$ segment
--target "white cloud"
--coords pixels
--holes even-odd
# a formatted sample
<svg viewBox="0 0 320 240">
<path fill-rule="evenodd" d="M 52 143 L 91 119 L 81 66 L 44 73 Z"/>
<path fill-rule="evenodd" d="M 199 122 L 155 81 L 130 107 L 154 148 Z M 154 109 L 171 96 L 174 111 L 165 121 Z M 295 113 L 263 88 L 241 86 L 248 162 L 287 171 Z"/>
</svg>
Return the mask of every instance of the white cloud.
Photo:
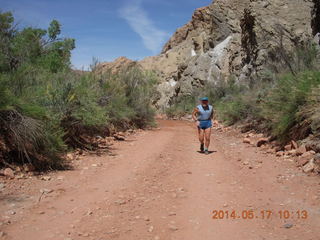
<svg viewBox="0 0 320 240">
<path fill-rule="evenodd" d="M 152 21 L 148 16 L 145 10 L 143 9 L 141 4 L 142 0 L 127 1 L 126 5 L 121 8 L 119 12 L 121 17 L 125 19 L 133 30 L 141 37 L 146 48 L 150 50 L 154 53 L 158 53 L 161 49 L 166 40 L 169 38 L 169 34 L 162 30 L 157 28 Z"/>
</svg>

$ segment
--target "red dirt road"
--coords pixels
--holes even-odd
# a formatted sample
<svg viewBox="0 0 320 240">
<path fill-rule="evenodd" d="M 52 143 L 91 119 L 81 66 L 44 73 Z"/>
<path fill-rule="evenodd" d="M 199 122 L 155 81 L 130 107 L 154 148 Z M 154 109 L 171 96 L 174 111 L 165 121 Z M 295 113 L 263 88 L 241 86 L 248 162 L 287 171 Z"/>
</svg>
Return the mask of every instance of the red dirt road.
<svg viewBox="0 0 320 240">
<path fill-rule="evenodd" d="M 144 131 L 130 136 L 127 141 L 115 144 L 114 155 L 87 156 L 75 162 L 75 170 L 48 174 L 51 180 L 45 181 L 37 177 L 21 180 L 0 180 L 4 185 L 0 193 L 0 239 L 13 240 L 79 240 L 83 239 L 100 240 L 230 240 L 237 239 L 242 240 L 283 240 L 287 239 L 320 240 L 320 178 L 316 176 L 308 176 L 300 171 L 290 159 L 278 158 L 259 149 L 242 143 L 242 136 L 234 131 L 225 132 L 213 131 L 212 146 L 213 153 L 207 156 L 197 152 L 199 146 L 192 123 L 177 121 L 160 121 L 158 130 Z M 213 219 L 213 210 L 219 211 L 220 219 Z M 268 217 L 268 211 L 272 211 L 272 215 Z M 282 219 L 278 212 L 282 210 Z"/>
</svg>

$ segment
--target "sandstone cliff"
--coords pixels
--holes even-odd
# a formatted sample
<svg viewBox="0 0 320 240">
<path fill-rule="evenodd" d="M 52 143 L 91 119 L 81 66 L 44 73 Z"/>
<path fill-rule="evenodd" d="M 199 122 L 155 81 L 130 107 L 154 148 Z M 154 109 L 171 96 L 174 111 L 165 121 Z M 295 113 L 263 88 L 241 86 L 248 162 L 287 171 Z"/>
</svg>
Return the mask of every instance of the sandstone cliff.
<svg viewBox="0 0 320 240">
<path fill-rule="evenodd" d="M 285 48 L 290 48 L 311 38 L 319 31 L 319 0 L 216 0 L 207 7 L 200 8 L 195 11 L 190 22 L 178 29 L 164 47 L 160 55 L 144 59 L 139 63 L 146 69 L 152 69 L 157 71 L 162 81 L 159 87 L 161 97 L 158 102 L 159 106 L 165 106 L 169 104 L 171 99 L 179 95 L 188 94 L 195 88 L 202 86 L 207 81 L 217 84 L 221 81 L 227 81 L 232 76 L 238 83 L 249 84 L 258 75 L 262 73 L 273 49 L 277 43 L 279 35 L 283 35 Z"/>
<path fill-rule="evenodd" d="M 117 73 L 123 69 L 133 66 L 137 64 L 136 61 L 131 60 L 125 57 L 120 57 L 111 62 L 104 62 L 97 65 L 96 69 L 96 73 L 101 74 L 105 73 L 109 71 L 113 74 L 115 74 Z"/>
<path fill-rule="evenodd" d="M 195 11 L 190 22 L 178 29 L 163 48 L 162 52 L 158 56 L 148 57 L 138 62 L 144 69 L 156 71 L 161 81 L 159 88 L 159 98 L 157 102 L 158 107 L 165 107 L 170 105 L 171 100 L 180 95 L 189 94 L 194 89 L 202 86 L 207 82 L 218 84 L 223 81 L 228 81 L 231 77 L 241 84 L 249 84 L 262 74 L 267 65 L 267 61 L 273 58 L 272 54 L 281 36 L 285 48 L 289 49 L 298 44 L 311 39 L 320 31 L 320 0 L 215 0 L 209 6 L 200 8 Z M 114 70 L 113 64 L 108 63 L 104 68 L 112 66 Z M 117 63 L 122 62 L 117 59 Z"/>
</svg>

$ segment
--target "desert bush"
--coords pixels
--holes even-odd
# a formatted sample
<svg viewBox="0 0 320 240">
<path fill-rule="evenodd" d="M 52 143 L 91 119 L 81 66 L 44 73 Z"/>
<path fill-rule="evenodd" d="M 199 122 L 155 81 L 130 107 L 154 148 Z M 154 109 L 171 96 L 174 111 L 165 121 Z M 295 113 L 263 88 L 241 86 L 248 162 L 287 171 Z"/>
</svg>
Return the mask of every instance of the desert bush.
<svg viewBox="0 0 320 240">
<path fill-rule="evenodd" d="M 39 170 L 66 167 L 63 156 L 68 147 L 73 148 L 95 149 L 98 145 L 91 141 L 96 136 L 106 136 L 117 130 L 122 130 L 132 127 L 145 127 L 153 123 L 154 111 L 151 104 L 157 80 L 151 72 L 145 72 L 134 66 L 117 74 L 106 73 L 99 76 L 93 68 L 90 72 L 72 71 L 70 61 L 71 51 L 75 46 L 74 39 L 60 38 L 60 25 L 58 21 L 53 20 L 47 30 L 29 27 L 18 29 L 10 12 L 0 13 L 0 132 L 0 166 L 16 163 L 22 164 L 29 163 Z"/>
<path fill-rule="evenodd" d="M 260 88 L 261 84 L 260 87 L 253 88 L 251 89 L 238 87 L 236 90 L 230 92 L 222 98 L 216 101 L 214 105 L 215 105 L 216 113 L 217 118 L 225 123 L 225 124 L 230 125 L 234 124 L 241 121 L 249 120 L 256 123 L 253 126 L 263 121 L 263 116 L 261 113 L 261 107 L 260 105 L 263 100 L 264 102 L 265 94 L 266 96 L 265 88 Z M 254 126 L 258 128 L 260 126 Z"/>
<path fill-rule="evenodd" d="M 200 95 L 199 96 L 198 92 L 194 91 L 192 94 L 184 96 L 181 96 L 175 99 L 174 100 L 170 107 L 165 110 L 165 113 L 168 118 L 176 118 L 174 117 L 180 118 L 188 114 L 191 114 L 197 103 Z"/>
<path fill-rule="evenodd" d="M 315 133 L 318 128 L 317 121 L 315 120 L 318 115 L 318 110 L 316 106 L 317 97 L 315 93 L 320 84 L 319 79 L 320 73 L 318 69 L 319 56 L 317 48 L 312 43 L 308 43 L 302 46 L 298 46 L 291 52 L 285 49 L 278 49 L 277 57 L 279 58 L 265 74 L 259 78 L 251 88 L 230 92 L 220 99 L 216 105 L 218 116 L 222 120 L 229 124 L 233 124 L 239 121 L 246 121 L 251 123 L 253 128 L 268 132 L 279 140 L 284 143 L 290 139 L 294 139 L 298 140 L 307 137 L 311 132 Z M 258 125 L 252 124 L 254 121 Z"/>
<path fill-rule="evenodd" d="M 233 102 L 236 96 L 240 100 L 241 95 L 247 88 L 244 86 L 237 85 L 234 80 L 234 78 L 230 78 L 230 80 L 225 82 L 221 82 L 218 84 L 207 82 L 203 87 L 195 89 L 188 95 L 182 95 L 172 100 L 171 105 L 165 111 L 166 115 L 170 118 L 177 117 L 181 117 L 187 114 L 191 114 L 195 106 L 199 104 L 199 98 L 205 96 L 209 98 L 211 104 L 213 104 L 216 111 L 219 115 L 221 119 L 227 120 L 230 124 L 235 122 L 235 118 L 240 119 L 240 115 L 236 116 L 237 115 L 235 111 L 241 112 L 241 109 L 237 110 Z M 233 109 L 233 113 L 228 111 Z M 230 113 L 229 117 L 226 113 Z M 237 103 L 240 104 L 240 102 Z"/>
<path fill-rule="evenodd" d="M 17 164 L 18 163 L 23 164 L 28 163 L 33 165 L 37 170 L 48 169 L 61 169 L 67 166 L 60 154 L 65 150 L 63 143 L 47 129 L 42 124 L 42 122 L 33 118 L 25 116 L 15 110 L 4 110 L 0 112 L 0 131 L 6 147 L 1 154 L 3 158 L 0 160 L 0 164 L 5 165 L 9 165 L 13 163 Z"/>
<path fill-rule="evenodd" d="M 320 93 L 320 87 L 315 87 L 312 91 L 310 95 L 306 98 L 307 103 L 306 103 L 304 108 L 300 108 L 296 115 L 297 120 L 298 124 L 297 124 L 292 128 L 291 132 L 296 138 L 301 139 L 305 138 L 311 134 L 315 139 L 316 137 L 319 141 L 320 139 Z"/>
<path fill-rule="evenodd" d="M 304 137 L 308 135 L 309 132 L 319 138 L 320 138 L 320 86 L 319 86 L 312 89 L 311 94 L 308 95 L 306 99 L 306 103 L 304 108 L 300 108 L 297 114 L 297 118 L 300 123 L 300 127 L 299 132 L 304 135 L 302 136 Z"/>
<path fill-rule="evenodd" d="M 128 103 L 128 107 L 131 108 L 134 113 L 130 118 L 130 122 L 134 125 L 140 128 L 146 127 L 147 125 L 154 124 L 154 116 L 155 112 L 152 106 L 153 95 L 156 93 L 156 89 L 157 79 L 154 73 L 149 71 L 144 72 L 138 67 L 130 67 L 130 68 L 120 72 L 118 76 L 119 80 L 123 84 L 125 93 Z"/>
<path fill-rule="evenodd" d="M 289 74 L 282 76 L 270 91 L 267 101 L 263 105 L 263 112 L 266 117 L 272 124 L 272 133 L 283 141 L 290 139 L 288 138 L 300 139 L 307 136 L 309 132 L 305 127 L 301 129 L 301 125 L 305 118 L 309 118 L 312 116 L 315 109 L 312 104 L 315 100 L 310 96 L 314 96 L 314 89 L 318 89 L 320 82 L 320 72 L 316 71 L 309 71 L 305 72 L 301 72 L 296 75 Z M 306 113 L 305 117 L 303 113 Z M 309 128 L 310 130 L 311 124 Z"/>
<path fill-rule="evenodd" d="M 232 77 L 228 81 L 217 84 L 208 84 L 198 92 L 192 95 L 189 108 L 180 107 L 185 104 L 177 101 L 167 110 L 167 115 L 171 116 L 175 116 L 183 114 L 191 109 L 191 106 L 195 106 L 200 92 L 202 96 L 205 95 L 209 97 L 211 102 L 214 106 L 216 117 L 228 125 L 242 122 L 250 125 L 250 127 L 260 131 L 267 132 L 277 138 L 280 142 L 284 143 L 290 139 L 294 139 L 298 140 L 306 137 L 311 133 L 318 136 L 320 135 L 319 120 L 319 88 L 320 84 L 319 57 L 318 47 L 312 43 L 298 44 L 295 48 L 289 49 L 285 49 L 283 42 L 284 34 L 279 34 L 278 44 L 270 53 L 270 59 L 269 68 L 260 76 L 256 78 L 252 85 L 248 86 L 242 86 L 237 84 Z"/>
<path fill-rule="evenodd" d="M 235 123 L 248 117 L 248 110 L 246 102 L 239 96 L 235 97 L 231 100 L 221 100 L 223 101 L 217 103 L 215 107 L 216 111 L 217 111 L 219 120 L 221 120 L 228 125 L 231 125 Z"/>
</svg>

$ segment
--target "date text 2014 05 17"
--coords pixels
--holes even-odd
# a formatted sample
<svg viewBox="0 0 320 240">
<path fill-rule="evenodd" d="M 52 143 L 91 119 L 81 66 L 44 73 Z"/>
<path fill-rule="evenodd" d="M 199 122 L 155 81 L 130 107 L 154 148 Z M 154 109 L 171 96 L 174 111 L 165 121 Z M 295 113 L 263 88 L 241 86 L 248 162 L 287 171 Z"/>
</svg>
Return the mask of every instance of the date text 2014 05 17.
<svg viewBox="0 0 320 240">
<path fill-rule="evenodd" d="M 270 219 L 275 217 L 279 219 L 303 219 L 303 220 L 308 218 L 308 212 L 305 210 L 293 210 L 295 211 L 285 210 L 274 211 L 270 210 L 262 210 L 258 211 L 252 210 L 243 210 L 239 211 L 233 210 L 213 210 L 212 213 L 212 219 L 216 220 L 227 219 L 240 219 L 244 220 L 261 219 Z"/>
</svg>

